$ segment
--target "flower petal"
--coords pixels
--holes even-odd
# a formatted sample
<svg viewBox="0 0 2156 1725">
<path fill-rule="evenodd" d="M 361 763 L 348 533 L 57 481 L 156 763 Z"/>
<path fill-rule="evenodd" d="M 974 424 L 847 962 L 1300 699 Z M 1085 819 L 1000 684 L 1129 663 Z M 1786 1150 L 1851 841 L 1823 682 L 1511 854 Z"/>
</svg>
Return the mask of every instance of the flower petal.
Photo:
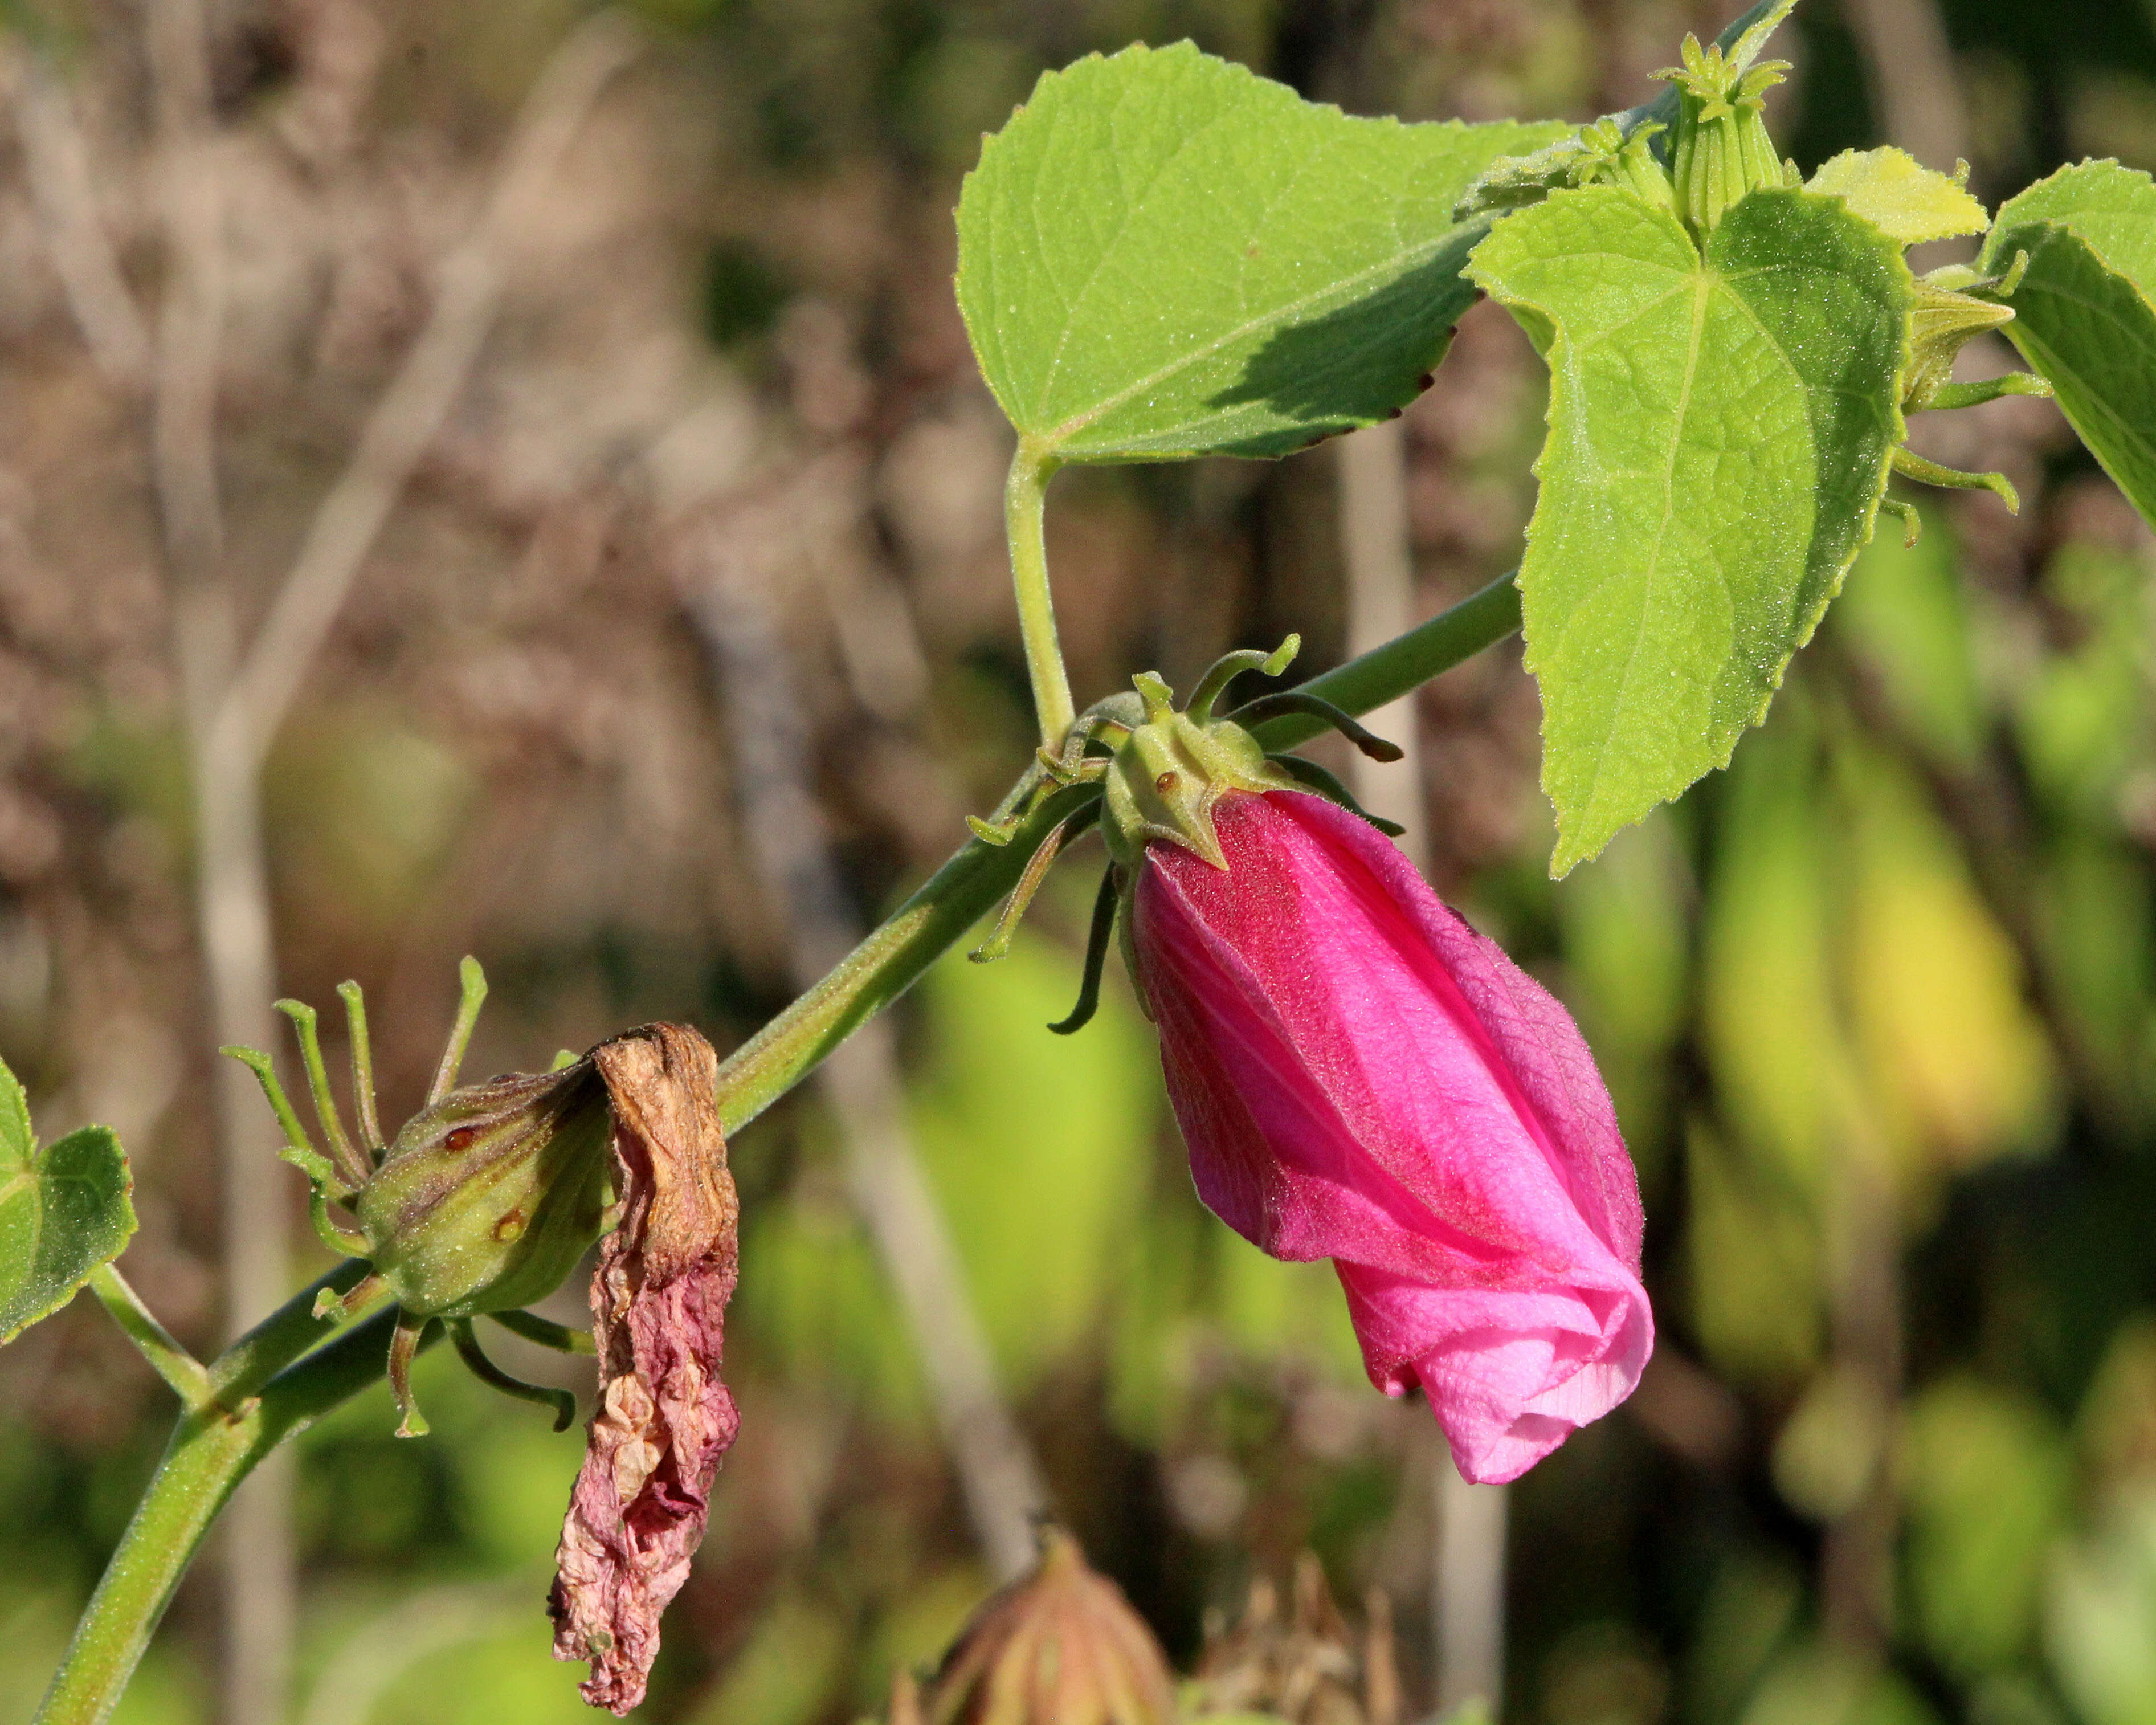
<svg viewBox="0 0 2156 1725">
<path fill-rule="evenodd" d="M 1215 815 L 1226 870 L 1163 844 L 1151 847 L 1137 886 L 1135 939 L 1199 1195 L 1233 1227 L 1275 1256 L 1336 1259 L 1373 1382 L 1394 1394 L 1419 1379 L 1469 1478 L 1510 1478 L 1630 1392 L 1651 1345 L 1651 1317 L 1639 1276 L 1641 1218 L 1635 1178 L 1593 1059 L 1565 1010 L 1498 948 L 1444 906 L 1396 849 L 1359 819 L 1318 797 L 1277 791 L 1224 798 Z"/>
<path fill-rule="evenodd" d="M 592 1051 L 613 1104 L 613 1156 L 622 1221 L 602 1243 L 591 1295 L 603 1391 L 557 1552 L 557 1576 L 549 1599 L 556 1658 L 588 1660 L 593 1670 L 579 1692 L 588 1703 L 624 1715 L 641 1701 L 659 1642 L 660 1615 L 683 1584 L 706 1526 L 710 1492 L 721 1458 L 735 1439 L 739 1417 L 720 1376 L 724 1309 L 737 1281 L 738 1210 L 716 1103 L 716 1056 L 696 1031 L 663 1023 L 625 1034 Z"/>
</svg>

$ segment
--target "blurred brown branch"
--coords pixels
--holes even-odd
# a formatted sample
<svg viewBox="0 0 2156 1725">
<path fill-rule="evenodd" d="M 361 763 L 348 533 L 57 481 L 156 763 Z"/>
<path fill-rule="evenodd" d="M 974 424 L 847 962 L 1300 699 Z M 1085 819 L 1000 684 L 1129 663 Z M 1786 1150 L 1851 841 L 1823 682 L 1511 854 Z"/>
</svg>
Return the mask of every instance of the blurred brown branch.
<svg viewBox="0 0 2156 1725">
<path fill-rule="evenodd" d="M 391 511 L 462 389 L 496 314 L 511 257 L 595 100 L 643 49 L 643 34 L 625 16 L 608 11 L 581 24 L 555 53 L 526 99 L 487 204 L 470 232 L 439 266 L 435 300 L 426 325 L 368 418 L 343 472 L 318 508 L 306 536 L 215 716 L 220 747 L 234 762 L 260 762 Z"/>
<path fill-rule="evenodd" d="M 131 393 L 146 384 L 151 357 L 149 331 L 126 287 L 100 209 L 88 147 L 69 89 L 38 49 L 17 39 L 0 44 L 0 92 L 12 100 L 26 173 L 46 244 L 73 316 L 99 369 L 114 387 Z"/>
<path fill-rule="evenodd" d="M 509 246 L 601 90 L 636 52 L 640 39 L 621 18 L 603 13 L 572 32 L 528 95 L 491 198 L 470 234 L 443 263 L 436 300 L 425 327 L 367 420 L 344 474 L 326 497 L 253 644 L 240 656 L 236 596 L 223 567 L 224 525 L 217 474 L 216 421 L 227 262 L 207 26 L 200 0 L 154 0 L 146 16 L 146 47 L 155 87 L 157 187 L 169 268 L 159 308 L 151 402 L 153 480 L 162 533 L 195 803 L 197 911 L 215 1044 L 274 1048 L 276 968 L 260 806 L 261 760 L 390 511 L 465 382 L 499 303 Z M 263 1725 L 283 1717 L 296 1609 L 289 1458 L 279 1457 L 242 1491 L 226 1521 L 224 1712 L 229 1725 Z M 114 307 L 129 303 L 96 222 L 79 136 L 33 63 L 24 74 L 22 128 L 44 158 L 56 262 L 79 322 L 108 376 L 130 377 L 134 326 Z M 285 1244 L 287 1190 L 266 1172 L 252 1083 L 244 1068 L 219 1061 L 216 1083 L 225 1173 L 224 1250 L 227 1328 L 240 1329 L 283 1297 L 289 1274 Z"/>
<path fill-rule="evenodd" d="M 1968 151 L 1968 117 L 1942 15 L 1934 0 L 1845 0 L 1844 13 L 1864 53 L 1868 90 L 1884 136 L 1925 165 L 1944 172 Z"/>
<path fill-rule="evenodd" d="M 994 1576 L 1005 1581 L 1027 1572 L 1035 1559 L 1034 1522 L 1048 1502 L 1038 1466 L 1000 1393 L 988 1345 L 953 1243 L 911 1138 L 891 1023 L 876 1017 L 827 1058 L 816 1079 L 844 1140 L 855 1204 L 895 1285 L 978 1543 Z M 812 793 L 800 698 L 771 610 L 772 557 L 784 555 L 798 521 L 816 518 L 814 499 L 850 490 L 812 471 L 798 492 L 727 521 L 701 521 L 686 534 L 677 583 L 727 694 L 742 820 L 764 878 L 788 917 L 795 984 L 806 988 L 854 946 L 862 932 L 829 849 L 825 819 Z"/>
</svg>

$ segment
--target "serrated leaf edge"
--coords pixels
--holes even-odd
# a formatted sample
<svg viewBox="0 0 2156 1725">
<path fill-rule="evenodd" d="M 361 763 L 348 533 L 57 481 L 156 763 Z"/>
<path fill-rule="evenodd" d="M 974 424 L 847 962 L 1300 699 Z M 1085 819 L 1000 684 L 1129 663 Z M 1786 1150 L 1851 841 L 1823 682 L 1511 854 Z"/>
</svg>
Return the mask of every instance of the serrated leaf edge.
<svg viewBox="0 0 2156 1725">
<path fill-rule="evenodd" d="M 1875 535 L 1879 508 L 1892 478 L 1891 451 L 1906 439 L 1906 421 L 1898 405 L 1912 359 L 1909 328 L 1905 320 L 1894 385 L 1893 422 L 1903 435 L 1893 440 L 1878 465 L 1877 483 L 1866 503 L 1861 524 L 1849 553 L 1800 624 L 1790 649 L 1773 671 L 1768 685 L 1752 715 L 1732 732 L 1728 746 L 1689 783 L 1622 825 L 1591 850 L 1572 848 L 1563 811 L 1558 810 L 1558 839 L 1549 865 L 1552 879 L 1561 879 L 1580 862 L 1593 860 L 1615 836 L 1666 803 L 1672 802 L 1710 773 L 1726 769 L 1743 736 L 1763 721 L 1796 654 L 1810 643 L 1831 602 L 1839 596 L 1856 562 Z M 1800 187 L 1759 189 L 1746 196 L 1799 197 L 1840 206 L 1852 220 L 1871 231 L 1912 288 L 1914 281 L 1899 244 L 1874 224 L 1850 210 L 1840 195 L 1813 193 Z M 1565 339 L 1558 321 L 1543 308 L 1505 295 L 1470 264 L 1468 274 L 1476 285 L 1517 316 L 1522 305 L 1549 329 L 1552 346 L 1544 358 L 1554 378 L 1554 353 Z M 1697 264 L 1704 261 L 1697 245 L 1675 216 L 1615 186 L 1553 191 L 1550 201 L 1600 192 L 1633 198 L 1640 207 L 1666 216 L 1691 249 Z M 1530 470 L 1539 483 L 1545 459 L 1558 434 L 1554 420 L 1556 392 L 1553 387 L 1543 418 L 1548 434 Z M 1533 632 L 1523 624 L 1525 668 L 1539 679 Z M 1548 781 L 1548 751 L 1544 747 L 1540 784 L 1554 810 L 1558 807 Z M 1540 496 L 1524 535 L 1531 547 L 1541 506 Z M 1546 737 L 1548 721 L 1546 706 L 1540 733 Z M 1523 618 L 1527 597 L 1522 588 Z"/>
<path fill-rule="evenodd" d="M 110 1142 L 119 1161 L 122 1181 L 120 1199 L 125 1219 L 120 1248 L 94 1260 L 48 1303 L 24 1316 L 11 1327 L 0 1327 L 0 1348 L 8 1345 L 29 1328 L 59 1312 L 79 1294 L 99 1269 L 116 1260 L 140 1226 L 131 1201 L 135 1185 L 131 1162 L 111 1128 L 88 1124 L 66 1134 L 50 1146 L 38 1147 L 33 1138 L 26 1170 L 0 1187 L 0 1201 L 10 1195 L 18 1182 L 27 1182 L 38 1208 L 38 1225 L 43 1228 L 44 1197 L 38 1181 L 43 1166 L 57 1151 L 88 1136 L 99 1136 Z M 19 1093 L 21 1086 L 2 1062 L 0 1070 Z"/>
<path fill-rule="evenodd" d="M 2082 174 L 2092 169 L 2108 168 L 2156 191 L 2156 177 L 2146 171 L 2128 167 L 2115 157 L 2108 157 L 2065 164 L 2041 179 L 2030 183 L 2000 206 L 1984 238 L 1977 265 L 1981 274 L 1998 274 L 1999 259 L 2015 242 L 2015 235 L 2032 227 L 2062 228 L 2104 261 L 2106 268 L 2129 280 L 2097 246 L 2056 215 L 2025 217 L 2017 224 L 2010 225 L 2009 218 L 2015 206 L 2072 175 Z"/>
<path fill-rule="evenodd" d="M 2111 168 L 2156 193 L 2156 176 L 2125 166 L 2113 157 L 2066 164 L 2003 204 L 1983 244 L 1979 267 L 1995 272 L 2000 257 L 2017 249 L 2027 249 L 2033 262 L 2041 247 L 2061 238 L 2082 247 L 2102 269 L 2128 288 L 2149 313 L 2153 330 L 2156 330 L 2156 297 L 2112 261 L 2101 245 L 2058 215 L 2031 217 L 2010 226 L 2007 219 L 2015 203 L 2055 182 L 2092 168 Z M 2056 382 L 2056 373 L 2070 372 L 2035 330 L 2018 316 L 2001 330 L 2030 366 L 2050 382 Z M 2109 408 L 2099 394 L 2095 402 L 2123 436 L 2140 444 L 2152 469 L 2156 467 L 2156 438 Z M 2090 443 L 2089 452 L 2109 474 L 2110 464 Z M 2041 234 L 2041 238 L 2030 244 L 2024 236 Z M 2066 414 L 2067 403 L 2061 398 L 2059 411 Z"/>
<path fill-rule="evenodd" d="M 1880 231 L 1889 241 L 1902 248 L 1989 232 L 1992 223 L 1982 203 L 1949 176 L 1925 166 L 1908 153 L 1889 145 L 1869 150 L 1846 149 L 1822 162 L 1800 188 L 1815 195 L 1839 198 L 1856 218 Z M 1906 235 L 1893 232 L 1854 205 L 1847 193 L 1826 190 L 1817 183 L 1828 169 L 1846 160 L 1881 156 L 1899 157 L 1917 173 L 1941 182 L 1959 195 L 1977 214 L 1974 221 L 1940 228 L 1930 228 Z"/>
</svg>

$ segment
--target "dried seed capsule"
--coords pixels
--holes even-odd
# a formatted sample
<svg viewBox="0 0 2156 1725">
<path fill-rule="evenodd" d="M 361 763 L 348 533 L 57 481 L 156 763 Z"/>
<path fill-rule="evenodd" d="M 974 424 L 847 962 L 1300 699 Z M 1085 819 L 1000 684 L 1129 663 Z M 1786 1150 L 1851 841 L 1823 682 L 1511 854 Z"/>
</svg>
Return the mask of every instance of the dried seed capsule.
<svg viewBox="0 0 2156 1725">
<path fill-rule="evenodd" d="M 947 1656 L 927 1692 L 922 1711 L 927 1725 L 1170 1725 L 1176 1717 L 1173 1680 L 1158 1643 L 1113 1584 L 1091 1569 L 1073 1538 L 1051 1527 L 1043 1532 L 1041 1559 L 1033 1573 L 986 1601 Z"/>
</svg>

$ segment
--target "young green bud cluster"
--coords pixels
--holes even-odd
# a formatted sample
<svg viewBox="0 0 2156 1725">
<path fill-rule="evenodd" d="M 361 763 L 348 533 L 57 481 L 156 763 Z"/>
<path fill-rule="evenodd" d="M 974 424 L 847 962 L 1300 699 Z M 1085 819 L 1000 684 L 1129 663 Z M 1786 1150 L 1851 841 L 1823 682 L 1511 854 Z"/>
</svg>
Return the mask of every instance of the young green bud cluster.
<svg viewBox="0 0 2156 1725">
<path fill-rule="evenodd" d="M 1704 239 L 1730 207 L 1755 188 L 1798 186 L 1802 181 L 1794 165 L 1779 157 L 1763 121 L 1765 92 L 1783 81 L 1789 61 L 1753 62 L 1776 17 L 1748 31 L 1727 59 L 1718 44 L 1703 49 L 1696 35 L 1687 34 L 1681 45 L 1682 64 L 1656 74 L 1676 86 L 1680 112 L 1670 141 L 1676 208 L 1699 239 Z"/>
</svg>

